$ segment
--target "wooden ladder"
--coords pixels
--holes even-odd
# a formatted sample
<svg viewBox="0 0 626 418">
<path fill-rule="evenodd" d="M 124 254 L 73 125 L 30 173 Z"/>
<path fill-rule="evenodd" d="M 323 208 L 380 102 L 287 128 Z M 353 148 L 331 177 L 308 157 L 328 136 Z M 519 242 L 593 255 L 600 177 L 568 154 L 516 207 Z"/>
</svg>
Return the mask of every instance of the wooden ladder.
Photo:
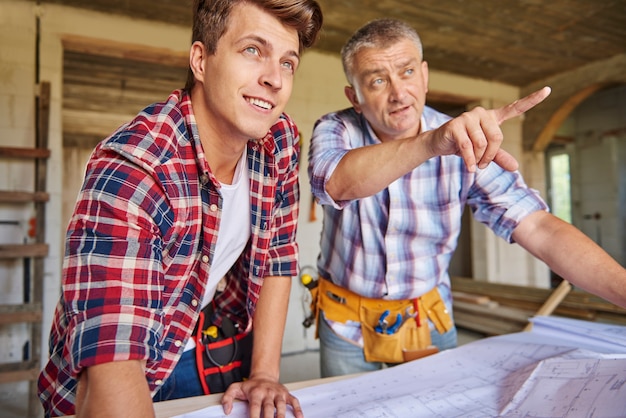
<svg viewBox="0 0 626 418">
<path fill-rule="evenodd" d="M 24 290 L 22 303 L 0 305 L 0 325 L 8 325 L 22 323 L 29 324 L 29 339 L 23 353 L 22 361 L 0 364 L 0 384 L 29 380 L 28 417 L 39 417 L 43 410 L 37 396 L 37 379 L 39 374 L 42 343 L 42 318 L 44 279 L 44 258 L 48 256 L 49 246 L 45 242 L 45 207 L 50 195 L 46 191 L 47 160 L 51 154 L 48 148 L 48 130 L 50 99 L 50 83 L 42 81 L 39 85 L 39 93 L 36 99 L 37 112 L 36 131 L 36 144 L 34 148 L 0 147 L 0 158 L 7 159 L 32 160 L 34 168 L 34 186 L 32 191 L 12 191 L 0 190 L 0 205 L 34 205 L 34 216 L 29 239 L 22 243 L 0 245 L 0 260 L 24 260 Z M 19 225 L 19 221 L 3 220 L 2 223 L 11 223 Z"/>
</svg>

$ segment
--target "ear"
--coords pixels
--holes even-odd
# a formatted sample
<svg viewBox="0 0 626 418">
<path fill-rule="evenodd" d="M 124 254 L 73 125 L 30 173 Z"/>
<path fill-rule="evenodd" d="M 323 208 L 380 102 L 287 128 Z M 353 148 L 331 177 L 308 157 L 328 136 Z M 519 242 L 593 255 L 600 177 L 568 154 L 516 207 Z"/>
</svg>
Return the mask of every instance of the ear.
<svg viewBox="0 0 626 418">
<path fill-rule="evenodd" d="M 427 93 L 428 91 L 429 72 L 428 65 L 426 61 L 422 61 L 421 66 L 422 75 L 424 86 L 425 87 L 424 92 Z"/>
<path fill-rule="evenodd" d="M 345 86 L 344 91 L 344 93 L 354 108 L 358 113 L 361 113 L 360 105 L 358 101 L 357 95 L 355 90 L 354 87 L 350 86 Z"/>
<path fill-rule="evenodd" d="M 190 68 L 192 71 L 197 82 L 204 82 L 205 66 L 206 50 L 203 44 L 199 41 L 195 41 L 192 45 L 190 49 Z"/>
</svg>

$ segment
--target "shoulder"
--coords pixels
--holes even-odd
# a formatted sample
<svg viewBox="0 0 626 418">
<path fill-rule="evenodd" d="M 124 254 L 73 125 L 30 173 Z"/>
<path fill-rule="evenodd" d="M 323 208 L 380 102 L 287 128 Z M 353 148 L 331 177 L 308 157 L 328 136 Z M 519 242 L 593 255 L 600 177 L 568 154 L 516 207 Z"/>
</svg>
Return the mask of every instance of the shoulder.
<svg viewBox="0 0 626 418">
<path fill-rule="evenodd" d="M 275 153 L 280 153 L 292 149 L 299 144 L 299 130 L 293 119 L 288 114 L 283 113 L 274 125 L 270 128 L 269 135 Z"/>
<path fill-rule="evenodd" d="M 165 102 L 153 103 L 145 108 L 132 120 L 120 128 L 99 145 L 102 150 L 112 151 L 142 166 L 156 167 L 169 160 L 178 153 L 180 147 L 188 145 L 190 140 L 186 122 L 190 107 L 186 105 L 186 97 L 181 91 L 174 91 Z"/>
<path fill-rule="evenodd" d="M 334 122 L 346 124 L 356 124 L 360 123 L 361 117 L 359 113 L 354 110 L 355 109 L 351 107 L 340 110 L 328 113 L 322 116 L 317 120 L 316 124 L 324 122 Z"/>
</svg>

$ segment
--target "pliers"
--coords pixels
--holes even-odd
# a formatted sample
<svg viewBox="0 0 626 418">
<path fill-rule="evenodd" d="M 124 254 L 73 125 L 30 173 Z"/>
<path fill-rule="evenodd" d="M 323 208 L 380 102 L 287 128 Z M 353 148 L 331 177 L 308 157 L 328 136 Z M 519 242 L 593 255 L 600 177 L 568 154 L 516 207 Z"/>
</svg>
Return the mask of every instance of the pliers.
<svg viewBox="0 0 626 418">
<path fill-rule="evenodd" d="M 378 333 L 390 335 L 398 331 L 399 328 L 402 323 L 402 315 L 398 313 L 394 324 L 390 326 L 386 318 L 390 314 L 390 310 L 385 310 L 381 315 L 378 321 L 378 325 L 375 327 L 375 331 Z"/>
</svg>

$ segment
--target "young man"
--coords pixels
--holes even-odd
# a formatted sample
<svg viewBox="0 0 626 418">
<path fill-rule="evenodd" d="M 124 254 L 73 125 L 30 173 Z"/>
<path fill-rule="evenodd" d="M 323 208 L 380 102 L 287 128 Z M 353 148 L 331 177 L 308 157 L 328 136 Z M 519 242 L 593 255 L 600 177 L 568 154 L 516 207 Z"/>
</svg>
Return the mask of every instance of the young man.
<svg viewBox="0 0 626 418">
<path fill-rule="evenodd" d="M 371 22 L 357 31 L 342 49 L 343 66 L 349 85 L 344 92 L 354 107 L 323 116 L 315 125 L 310 148 L 309 174 L 313 193 L 323 206 L 324 218 L 318 267 L 320 277 L 318 306 L 320 310 L 318 329 L 320 339 L 322 377 L 379 369 L 384 362 L 397 363 L 432 352 L 431 344 L 441 349 L 455 347 L 456 341 L 448 268 L 459 235 L 463 208 L 469 205 L 475 218 L 490 227 L 497 235 L 510 242 L 516 242 L 573 284 L 622 306 L 626 306 L 626 270 L 577 229 L 548 213 L 546 204 L 535 191 L 528 188 L 519 173 L 515 159 L 500 148 L 503 138 L 500 123 L 528 110 L 546 98 L 550 89 L 543 89 L 500 109 L 488 110 L 477 108 L 452 120 L 425 105 L 428 82 L 428 65 L 423 59 L 420 37 L 409 25 L 397 20 L 384 19 Z"/>
<path fill-rule="evenodd" d="M 321 9 L 314 0 L 204 0 L 195 5 L 189 76 L 185 90 L 174 91 L 165 102 L 150 105 L 96 148 L 88 164 L 85 181 L 68 229 L 61 298 L 56 310 L 50 338 L 50 360 L 39 377 L 40 396 L 47 415 L 153 417 L 153 401 L 203 394 L 195 359 L 193 334 L 203 307 L 212 306 L 214 324 L 231 323 L 234 330 L 254 331 L 250 378 L 230 385 L 223 397 L 224 412 L 229 413 L 234 399 L 248 400 L 250 416 L 284 416 L 288 405 L 301 417 L 299 403 L 279 382 L 280 355 L 291 277 L 297 275 L 296 225 L 298 214 L 298 130 L 293 122 L 283 111 L 290 96 L 301 53 L 315 42 L 322 23 Z"/>
</svg>

